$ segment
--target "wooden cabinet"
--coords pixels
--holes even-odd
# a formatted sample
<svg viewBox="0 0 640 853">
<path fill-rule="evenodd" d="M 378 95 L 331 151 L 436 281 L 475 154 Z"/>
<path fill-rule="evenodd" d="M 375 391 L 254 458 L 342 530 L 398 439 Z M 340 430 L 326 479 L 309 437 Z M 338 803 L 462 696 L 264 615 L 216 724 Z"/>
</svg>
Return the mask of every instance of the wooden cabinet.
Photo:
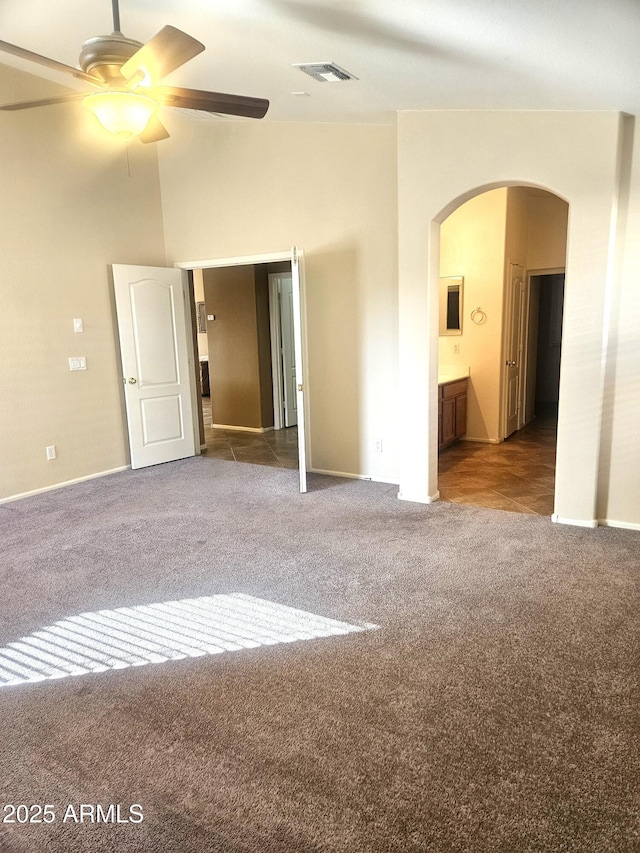
<svg viewBox="0 0 640 853">
<path fill-rule="evenodd" d="M 439 398 L 438 419 L 439 432 L 438 437 L 438 450 L 442 449 L 457 440 L 466 433 L 467 411 L 467 398 L 468 380 L 465 378 L 439 384 L 438 389 Z"/>
</svg>

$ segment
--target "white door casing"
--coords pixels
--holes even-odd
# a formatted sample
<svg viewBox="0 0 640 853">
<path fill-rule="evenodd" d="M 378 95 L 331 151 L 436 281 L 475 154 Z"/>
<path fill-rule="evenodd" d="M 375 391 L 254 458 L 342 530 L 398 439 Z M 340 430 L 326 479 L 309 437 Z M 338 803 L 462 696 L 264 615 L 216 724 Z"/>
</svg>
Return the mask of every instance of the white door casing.
<svg viewBox="0 0 640 853">
<path fill-rule="evenodd" d="M 508 282 L 507 303 L 506 351 L 504 369 L 505 404 L 504 439 L 523 426 L 522 397 L 522 377 L 525 328 L 524 271 L 523 266 L 511 263 Z"/>
<path fill-rule="evenodd" d="M 296 370 L 293 295 L 292 275 L 286 275 L 280 279 L 280 310 L 282 351 L 284 398 L 284 412 L 285 426 L 289 427 L 297 425 L 297 403 Z"/>
<path fill-rule="evenodd" d="M 299 476 L 300 492 L 304 494 L 307 490 L 306 426 L 304 360 L 303 353 L 304 347 L 303 342 L 306 338 L 303 319 L 305 315 L 303 310 L 304 296 L 304 276 L 302 266 L 304 261 L 303 252 L 294 245 L 291 250 L 292 298 L 295 362 L 298 433 Z"/>
<path fill-rule="evenodd" d="M 291 264 L 293 294 L 292 303 L 293 311 L 295 346 L 297 410 L 298 424 L 299 490 L 303 493 L 307 491 L 307 444 L 306 427 L 308 410 L 305 405 L 306 388 L 304 378 L 306 367 L 303 357 L 306 347 L 306 331 L 304 301 L 304 251 L 294 246 L 287 252 L 282 252 L 266 254 L 179 261 L 175 264 L 178 269 L 186 270 L 216 268 L 240 265 L 274 263 L 288 260 Z"/>
<path fill-rule="evenodd" d="M 132 468 L 139 468 L 193 456 L 196 452 L 195 426 L 193 417 L 195 392 L 190 359 L 191 343 L 188 281 L 186 273 L 179 269 L 125 265 L 112 265 L 113 275 Z"/>
<path fill-rule="evenodd" d="M 295 426 L 297 422 L 297 399 L 295 365 L 295 337 L 293 325 L 293 293 L 291 272 L 284 273 L 269 273 L 270 324 L 272 351 L 272 367 L 274 410 L 274 428 L 279 429 Z"/>
</svg>

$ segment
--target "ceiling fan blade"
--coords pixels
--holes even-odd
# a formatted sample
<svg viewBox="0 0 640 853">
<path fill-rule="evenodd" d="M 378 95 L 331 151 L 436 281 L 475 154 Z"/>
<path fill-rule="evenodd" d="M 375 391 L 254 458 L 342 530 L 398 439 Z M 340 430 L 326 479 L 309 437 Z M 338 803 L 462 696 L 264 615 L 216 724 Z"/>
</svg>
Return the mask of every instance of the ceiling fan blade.
<svg viewBox="0 0 640 853">
<path fill-rule="evenodd" d="M 28 109 L 36 107 L 44 106 L 80 100 L 86 97 L 86 93 L 75 93 L 71 94 L 43 99 L 39 99 L 0 105 L 0 110 L 10 111 Z"/>
<path fill-rule="evenodd" d="M 81 70 L 9 43 L 0 40 L 0 51 L 12 54 L 16 56 L 36 63 L 60 72 L 68 74 L 77 78 L 85 80 L 98 86 L 104 86 L 104 82 L 98 78 L 86 73 Z"/>
<path fill-rule="evenodd" d="M 151 143 L 160 141 L 169 137 L 170 135 L 160 120 L 156 116 L 152 116 L 146 128 L 138 137 L 142 143 Z"/>
<path fill-rule="evenodd" d="M 205 49 L 203 44 L 180 30 L 171 26 L 166 26 L 145 44 L 122 66 L 121 71 L 126 80 L 135 76 L 137 72 L 143 72 L 149 82 L 155 82 L 182 65 Z"/>
<path fill-rule="evenodd" d="M 269 101 L 265 99 L 252 97 L 219 93 L 185 88 L 160 86 L 152 88 L 152 94 L 163 104 L 170 106 L 216 113 L 227 114 L 259 119 L 265 115 L 269 107 Z"/>
</svg>

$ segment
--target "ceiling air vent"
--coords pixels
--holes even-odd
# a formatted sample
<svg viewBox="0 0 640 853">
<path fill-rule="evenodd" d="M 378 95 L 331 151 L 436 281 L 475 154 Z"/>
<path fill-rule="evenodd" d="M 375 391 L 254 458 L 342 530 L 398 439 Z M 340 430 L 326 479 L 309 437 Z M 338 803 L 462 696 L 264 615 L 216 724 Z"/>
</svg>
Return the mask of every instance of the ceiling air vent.
<svg viewBox="0 0 640 853">
<path fill-rule="evenodd" d="M 293 65 L 319 82 L 340 82 L 359 78 L 353 75 L 332 62 L 319 62 L 317 63 L 311 63 L 295 64 Z"/>
</svg>

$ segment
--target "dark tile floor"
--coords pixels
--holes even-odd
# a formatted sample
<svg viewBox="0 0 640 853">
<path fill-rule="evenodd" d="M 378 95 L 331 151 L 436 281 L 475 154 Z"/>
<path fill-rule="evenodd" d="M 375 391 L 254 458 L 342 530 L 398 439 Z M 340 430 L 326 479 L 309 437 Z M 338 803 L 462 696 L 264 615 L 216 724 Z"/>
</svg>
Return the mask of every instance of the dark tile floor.
<svg viewBox="0 0 640 853">
<path fill-rule="evenodd" d="M 532 514 L 551 515 L 553 511 L 555 476 L 555 460 L 557 419 L 553 417 L 539 417 L 500 444 L 487 444 L 461 441 L 441 451 L 439 458 L 439 490 L 441 500 L 465 504 Z"/>
<path fill-rule="evenodd" d="M 212 427 L 211 403 L 209 398 L 203 398 L 203 413 L 205 432 L 206 450 L 203 455 L 226 460 L 297 469 L 298 465 L 297 427 L 261 433 L 255 433 L 232 430 L 217 429 Z"/>
</svg>

